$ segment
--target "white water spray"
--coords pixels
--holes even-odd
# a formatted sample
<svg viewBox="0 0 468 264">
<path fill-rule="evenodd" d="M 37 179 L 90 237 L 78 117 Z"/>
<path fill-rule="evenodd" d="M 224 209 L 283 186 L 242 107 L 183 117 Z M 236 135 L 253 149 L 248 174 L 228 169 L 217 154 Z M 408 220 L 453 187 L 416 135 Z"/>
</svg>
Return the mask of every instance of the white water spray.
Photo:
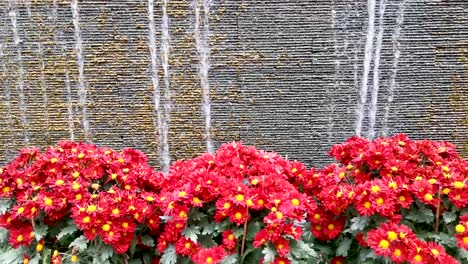
<svg viewBox="0 0 468 264">
<path fill-rule="evenodd" d="M 367 98 L 368 81 L 368 77 L 370 69 L 370 66 L 372 59 L 373 44 L 375 27 L 374 25 L 375 19 L 375 0 L 368 0 L 368 21 L 366 42 L 365 47 L 365 51 L 363 65 L 363 74 L 361 86 L 361 89 L 359 93 L 359 98 L 357 112 L 357 116 L 355 132 L 357 136 L 361 135 L 362 128 L 362 124 L 364 117 L 364 110 Z"/>
<path fill-rule="evenodd" d="M 163 0 L 162 5 L 162 18 L 161 31 L 162 29 L 161 38 L 161 59 L 164 76 L 164 116 L 162 124 L 162 153 L 161 157 L 162 161 L 162 169 L 166 174 L 169 170 L 170 162 L 170 154 L 169 149 L 168 134 L 170 126 L 171 99 L 170 90 L 169 62 L 170 43 L 169 26 L 169 18 L 167 12 L 167 4 L 168 0 Z"/>
<path fill-rule="evenodd" d="M 83 51 L 82 40 L 79 22 L 79 15 L 78 0 L 72 0 L 71 5 L 73 20 L 74 28 L 75 46 L 75 50 L 77 58 L 78 74 L 78 88 L 79 106 L 81 107 L 82 115 L 82 122 L 85 142 L 89 140 L 90 134 L 89 122 L 87 112 L 87 90 L 84 77 L 84 62 Z"/>
<path fill-rule="evenodd" d="M 388 123 L 390 108 L 390 106 L 393 101 L 394 97 L 394 93 L 396 86 L 396 78 L 398 70 L 398 66 L 400 55 L 400 42 L 401 30 L 404 19 L 405 7 L 407 0 L 403 0 L 399 3 L 399 7 L 397 12 L 396 25 L 392 36 L 393 46 L 393 60 L 392 71 L 389 82 L 387 104 L 386 102 L 385 108 L 382 133 L 386 137 L 388 133 Z"/>
<path fill-rule="evenodd" d="M 379 70 L 382 44 L 384 28 L 384 16 L 386 5 L 386 0 L 381 0 L 379 4 L 379 23 L 376 44 L 374 60 L 373 79 L 373 86 L 371 94 L 371 102 L 369 116 L 369 125 L 368 138 L 375 138 L 375 128 L 377 107 L 379 86 L 379 78 L 380 74 Z"/>
<path fill-rule="evenodd" d="M 335 59 L 334 62 L 334 66 L 335 70 L 333 78 L 333 91 L 330 91 L 330 87 L 328 85 L 326 91 L 329 102 L 328 121 L 328 132 L 327 130 L 328 138 L 328 144 L 331 144 L 332 140 L 333 129 L 334 121 L 335 104 L 333 96 L 333 92 L 336 92 L 338 88 L 338 77 L 340 69 L 340 62 L 338 52 L 338 43 L 336 29 L 336 19 L 337 21 L 335 6 L 335 1 L 332 1 L 331 20 L 331 24 L 333 37 L 334 49 L 334 53 L 333 55 Z"/>
<path fill-rule="evenodd" d="M 40 85 L 43 98 L 43 113 L 45 120 L 46 132 L 45 130 L 46 138 L 49 142 L 50 140 L 50 134 L 49 129 L 50 131 L 49 109 L 48 107 L 49 101 L 49 99 L 47 91 L 47 87 L 45 77 L 45 70 L 44 53 L 43 48 L 41 43 L 38 44 L 38 49 L 40 60 Z"/>
<path fill-rule="evenodd" d="M 203 96 L 203 103 L 202 107 L 205 117 L 205 132 L 207 151 L 212 154 L 214 151 L 211 135 L 211 113 L 210 90 L 208 74 L 209 74 L 210 62 L 210 49 L 208 40 L 210 32 L 209 29 L 209 15 L 211 4 L 211 0 L 203 0 L 204 17 L 203 24 L 203 37 L 200 31 L 200 9 L 198 0 L 193 0 L 193 7 L 195 11 L 195 21 L 194 32 L 197 51 L 199 59 L 199 75 Z"/>
<path fill-rule="evenodd" d="M 12 122 L 11 101 L 11 93 L 9 83 L 5 82 L 3 87 L 4 93 L 4 97 L 5 99 L 1 102 L 3 103 L 6 110 L 6 126 L 8 130 L 7 130 L 10 135 L 13 135 L 12 126 Z M 7 66 L 6 63 L 2 63 L 2 78 L 6 79 L 7 70 Z M 4 43 L 0 44 L 0 59 L 1 59 L 5 62 L 4 58 L 6 57 L 3 51 L 4 47 Z M 12 149 L 12 141 L 10 140 L 5 141 L 6 149 Z M 5 160 L 9 159 L 8 158 L 8 153 L 9 152 L 5 151 Z"/>
<path fill-rule="evenodd" d="M 18 73 L 18 82 L 17 89 L 19 100 L 20 120 L 23 128 L 23 132 L 24 142 L 27 147 L 30 141 L 29 134 L 29 127 L 27 117 L 27 112 L 25 100 L 24 87 L 25 83 L 23 77 L 25 74 L 22 61 L 21 39 L 20 39 L 18 30 L 17 21 L 17 4 L 15 0 L 9 0 L 9 14 L 12 26 L 13 38 L 15 47 L 17 51 Z"/>
</svg>

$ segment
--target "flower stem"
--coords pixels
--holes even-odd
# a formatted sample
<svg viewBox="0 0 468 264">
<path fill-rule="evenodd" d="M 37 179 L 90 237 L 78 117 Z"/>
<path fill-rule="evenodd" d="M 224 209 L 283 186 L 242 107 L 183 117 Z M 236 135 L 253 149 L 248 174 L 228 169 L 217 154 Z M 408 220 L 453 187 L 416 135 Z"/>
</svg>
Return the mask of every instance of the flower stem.
<svg viewBox="0 0 468 264">
<path fill-rule="evenodd" d="M 442 188 L 440 185 L 438 195 L 438 202 L 436 212 L 436 216 L 435 225 L 434 229 L 435 233 L 439 233 L 438 232 L 440 221 L 440 212 L 441 194 Z"/>
<path fill-rule="evenodd" d="M 244 254 L 245 241 L 247 232 L 247 224 L 249 216 L 248 208 L 247 207 L 246 221 L 245 219 L 244 226 L 243 235 L 241 249 L 241 256 L 245 255 Z"/>
</svg>

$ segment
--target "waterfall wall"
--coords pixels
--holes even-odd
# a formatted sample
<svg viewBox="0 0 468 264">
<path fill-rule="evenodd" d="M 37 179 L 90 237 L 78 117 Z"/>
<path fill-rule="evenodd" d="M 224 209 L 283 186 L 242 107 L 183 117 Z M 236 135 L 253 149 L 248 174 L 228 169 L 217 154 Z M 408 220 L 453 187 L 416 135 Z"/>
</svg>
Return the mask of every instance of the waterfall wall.
<svg viewBox="0 0 468 264">
<path fill-rule="evenodd" d="M 330 146 L 356 134 L 370 138 L 404 132 L 415 138 L 445 139 L 457 144 L 463 156 L 468 157 L 468 26 L 465 1 L 420 0 L 287 0 L 270 1 L 250 0 L 133 0 L 117 1 L 77 0 L 1 0 L 0 5 L 0 142 L 0 165 L 12 158 L 20 148 L 27 146 L 46 146 L 63 139 L 83 140 L 115 148 L 136 147 L 147 153 L 152 163 L 163 168 L 176 159 L 189 158 L 233 140 L 240 140 L 318 167 L 328 161 L 327 152 Z"/>
</svg>

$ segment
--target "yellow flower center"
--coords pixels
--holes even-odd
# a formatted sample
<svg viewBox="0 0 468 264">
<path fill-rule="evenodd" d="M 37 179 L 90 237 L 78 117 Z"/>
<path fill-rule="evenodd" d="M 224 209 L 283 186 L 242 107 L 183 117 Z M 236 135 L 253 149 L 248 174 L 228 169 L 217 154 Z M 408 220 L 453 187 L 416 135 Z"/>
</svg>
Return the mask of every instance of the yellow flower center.
<svg viewBox="0 0 468 264">
<path fill-rule="evenodd" d="M 242 202 L 244 200 L 244 196 L 241 194 L 237 194 L 239 195 L 236 195 L 235 199 L 240 202 Z"/>
<path fill-rule="evenodd" d="M 397 239 L 398 236 L 397 235 L 394 231 L 389 231 L 387 234 L 389 241 L 393 241 Z"/>
<path fill-rule="evenodd" d="M 51 206 L 53 204 L 53 200 L 49 198 L 45 198 L 44 203 L 46 204 L 44 205 Z"/>
<path fill-rule="evenodd" d="M 380 191 L 380 187 L 375 185 L 371 187 L 372 192 L 376 193 Z"/>
<path fill-rule="evenodd" d="M 239 220 L 240 219 L 242 218 L 242 213 L 238 212 L 236 213 L 235 214 L 235 218 Z"/>
<path fill-rule="evenodd" d="M 329 224 L 328 227 L 329 230 L 334 230 L 335 228 L 334 224 Z"/>
<path fill-rule="evenodd" d="M 185 246 L 186 250 L 187 249 L 191 248 L 191 244 L 188 242 L 186 242 L 184 246 Z"/>
<path fill-rule="evenodd" d="M 259 180 L 257 179 L 253 179 L 251 182 L 252 185 L 254 185 L 258 184 Z"/>
<path fill-rule="evenodd" d="M 87 209 L 88 212 L 95 212 L 97 208 L 96 205 L 92 205 L 92 204 L 88 206 Z"/>
<path fill-rule="evenodd" d="M 291 202 L 294 206 L 298 206 L 299 204 L 299 200 L 294 198 L 294 199 L 291 200 Z"/>
<path fill-rule="evenodd" d="M 388 242 L 390 241 L 385 240 L 381 240 L 379 244 L 379 247 L 384 249 L 388 249 L 390 243 Z"/>
<path fill-rule="evenodd" d="M 280 212 L 276 212 L 276 215 L 277 219 L 282 219 L 283 218 L 283 214 Z"/>
<path fill-rule="evenodd" d="M 213 263 L 213 258 L 211 257 L 207 257 L 206 259 L 206 263 L 209 264 Z"/>
<path fill-rule="evenodd" d="M 103 231 L 107 232 L 108 231 L 110 230 L 110 225 L 108 224 L 104 224 L 102 227 Z"/>
<path fill-rule="evenodd" d="M 384 203 L 384 199 L 380 197 L 377 199 L 377 204 L 380 205 L 382 205 Z"/>
<path fill-rule="evenodd" d="M 422 256 L 418 254 L 414 256 L 414 260 L 417 262 L 421 262 L 422 260 Z"/>
<path fill-rule="evenodd" d="M 112 210 L 112 212 L 114 215 L 118 215 L 120 212 L 118 208 L 116 208 Z"/>
<path fill-rule="evenodd" d="M 231 203 L 225 202 L 223 206 L 225 210 L 226 209 L 229 209 L 231 205 L 229 204 Z"/>
<path fill-rule="evenodd" d="M 425 194 L 424 199 L 427 201 L 431 201 L 433 198 L 434 197 L 430 194 Z"/>
<path fill-rule="evenodd" d="M 464 183 L 460 181 L 456 181 L 455 183 L 454 181 L 454 187 L 458 189 L 462 189 L 464 187 Z"/>
<path fill-rule="evenodd" d="M 315 220 L 319 220 L 321 218 L 320 214 L 316 213 L 315 215 L 314 213 L 314 218 Z"/>
<path fill-rule="evenodd" d="M 87 216 L 83 218 L 83 222 L 85 223 L 89 223 L 91 220 L 89 216 Z"/>
<path fill-rule="evenodd" d="M 193 202 L 197 204 L 200 203 L 200 199 L 198 197 L 194 197 L 193 200 Z"/>
<path fill-rule="evenodd" d="M 439 251 L 436 249 L 431 249 L 432 254 L 435 256 L 439 255 Z"/>
<path fill-rule="evenodd" d="M 368 201 L 364 203 L 364 207 L 367 209 L 369 209 L 371 207 L 371 203 Z"/>
<path fill-rule="evenodd" d="M 398 257 L 401 255 L 401 250 L 400 249 L 396 249 L 394 252 L 394 255 Z"/>
<path fill-rule="evenodd" d="M 187 193 L 184 191 L 180 191 L 182 192 L 179 192 L 178 196 L 182 198 L 186 196 Z"/>
</svg>

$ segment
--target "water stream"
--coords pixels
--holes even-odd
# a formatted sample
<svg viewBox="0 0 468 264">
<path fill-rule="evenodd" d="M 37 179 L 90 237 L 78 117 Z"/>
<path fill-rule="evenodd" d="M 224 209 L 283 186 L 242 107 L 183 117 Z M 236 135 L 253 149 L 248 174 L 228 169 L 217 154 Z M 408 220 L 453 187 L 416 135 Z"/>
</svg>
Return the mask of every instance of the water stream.
<svg viewBox="0 0 468 264">
<path fill-rule="evenodd" d="M 364 57 L 363 66 L 363 73 L 361 87 L 359 94 L 358 104 L 357 111 L 357 117 L 355 129 L 355 134 L 359 136 L 361 135 L 363 121 L 364 117 L 365 105 L 367 100 L 368 80 L 372 58 L 373 45 L 375 32 L 375 28 L 374 24 L 375 20 L 375 0 L 368 0 L 368 14 L 367 33 L 366 40 Z"/>
<path fill-rule="evenodd" d="M 82 117 L 82 123 L 84 135 L 84 140 L 87 141 L 90 139 L 90 130 L 88 116 L 87 111 L 87 89 L 85 81 L 84 72 L 84 62 L 82 40 L 79 19 L 79 15 L 78 0 L 72 0 L 71 5 L 73 21 L 74 28 L 75 46 L 75 50 L 77 59 L 78 73 L 78 91 L 79 105 L 81 109 Z"/>
<path fill-rule="evenodd" d="M 25 101 L 25 96 L 24 89 L 25 83 L 24 79 L 25 73 L 23 66 L 22 55 L 22 49 L 21 47 L 22 41 L 19 36 L 17 21 L 18 12 L 17 8 L 17 4 L 16 0 L 9 0 L 9 14 L 11 22 L 13 35 L 13 39 L 17 54 L 16 58 L 18 67 L 17 80 L 18 84 L 17 85 L 18 101 L 18 105 L 20 113 L 20 121 L 22 126 L 23 132 L 24 143 L 27 147 L 30 141 L 29 130 L 29 126 L 27 116 L 27 107 Z"/>
<path fill-rule="evenodd" d="M 210 34 L 209 27 L 209 16 L 211 4 L 211 0 L 203 0 L 203 9 L 204 13 L 203 28 L 203 34 L 200 29 L 200 8 L 198 0 L 194 0 L 192 4 L 195 12 L 194 34 L 199 61 L 199 75 L 202 92 L 203 103 L 202 108 L 205 119 L 205 134 L 207 151 L 212 154 L 214 150 L 211 134 L 211 112 L 210 91 L 209 78 L 208 78 L 210 66 L 210 58 L 209 35 Z"/>
<path fill-rule="evenodd" d="M 380 71 L 379 71 L 381 52 L 383 38 L 384 26 L 384 17 L 386 5 L 386 0 L 381 0 L 379 4 L 379 13 L 378 30 L 375 51 L 374 59 L 373 80 L 373 84 L 371 94 L 371 100 L 369 116 L 369 125 L 368 138 L 375 138 L 375 129 L 378 98 L 379 84 Z"/>
<path fill-rule="evenodd" d="M 405 8 L 407 0 L 402 0 L 398 5 L 398 9 L 397 13 L 396 24 L 394 31 L 392 35 L 393 47 L 393 56 L 392 71 L 389 79 L 388 94 L 387 101 L 385 106 L 382 132 L 383 136 L 387 136 L 388 132 L 388 122 L 390 109 L 390 105 L 393 103 L 394 97 L 394 93 L 396 86 L 396 78 L 397 74 L 400 55 L 400 42 L 401 30 L 404 19 Z"/>
<path fill-rule="evenodd" d="M 162 13 L 161 36 L 161 62 L 164 74 L 163 78 L 164 82 L 164 116 L 162 124 L 162 154 L 161 152 L 162 168 L 163 172 L 167 173 L 169 169 L 170 163 L 170 154 L 168 138 L 170 123 L 171 101 L 170 87 L 169 64 L 170 43 L 169 24 L 169 19 L 167 9 L 168 0 L 162 0 Z"/>
</svg>

